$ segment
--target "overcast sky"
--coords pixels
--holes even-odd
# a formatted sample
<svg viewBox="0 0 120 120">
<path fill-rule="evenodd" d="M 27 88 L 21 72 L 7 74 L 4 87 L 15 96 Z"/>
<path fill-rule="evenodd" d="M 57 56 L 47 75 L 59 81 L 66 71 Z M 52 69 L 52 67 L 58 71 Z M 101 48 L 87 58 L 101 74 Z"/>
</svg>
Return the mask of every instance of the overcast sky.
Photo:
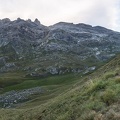
<svg viewBox="0 0 120 120">
<path fill-rule="evenodd" d="M 61 21 L 67 22 L 80 23 L 87 23 L 87 24 L 103 26 L 109 28 L 119 31 L 120 31 L 120 0 L 0 0 L 0 19 L 7 18 L 11 18 L 9 19 L 13 20 L 19 17 L 24 19 L 28 19 L 29 18 L 33 20 L 36 18 L 38 18 L 42 24 L 47 25 L 51 25 Z"/>
</svg>

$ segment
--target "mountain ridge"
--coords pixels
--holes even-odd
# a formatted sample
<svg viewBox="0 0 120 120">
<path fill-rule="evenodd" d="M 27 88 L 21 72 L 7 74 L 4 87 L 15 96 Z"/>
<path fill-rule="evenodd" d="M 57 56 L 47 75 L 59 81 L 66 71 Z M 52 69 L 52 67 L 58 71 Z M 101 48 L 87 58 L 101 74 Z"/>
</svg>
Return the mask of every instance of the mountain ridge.
<svg viewBox="0 0 120 120">
<path fill-rule="evenodd" d="M 82 23 L 77 24 L 62 22 L 56 24 L 48 27 L 41 24 L 39 20 L 37 19 L 33 22 L 29 19 L 25 21 L 25 20 L 19 18 L 16 20 L 12 21 L 7 18 L 0 21 L 0 55 L 1 65 L 0 72 L 7 72 L 16 70 L 25 71 L 27 76 L 27 74 L 31 75 L 33 74 L 38 76 L 42 74 L 62 74 L 72 72 L 80 72 L 85 73 L 83 72 L 88 71 L 92 67 L 96 68 L 98 63 L 102 64 L 101 63 L 116 55 L 120 50 L 119 45 L 120 47 L 120 33 L 103 27 L 97 26 L 93 27 L 89 25 Z M 9 66 L 4 64 L 4 63 L 9 64 Z"/>
</svg>

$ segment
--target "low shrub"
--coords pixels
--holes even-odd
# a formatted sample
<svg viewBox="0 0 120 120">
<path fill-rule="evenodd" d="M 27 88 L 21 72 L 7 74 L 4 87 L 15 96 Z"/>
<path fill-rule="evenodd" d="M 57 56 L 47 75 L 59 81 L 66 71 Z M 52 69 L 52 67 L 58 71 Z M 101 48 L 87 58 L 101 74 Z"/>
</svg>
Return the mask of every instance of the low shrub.
<svg viewBox="0 0 120 120">
<path fill-rule="evenodd" d="M 115 81 L 116 83 L 120 83 L 120 78 L 116 78 Z"/>
<path fill-rule="evenodd" d="M 114 102 L 115 100 L 116 95 L 114 91 L 110 89 L 106 89 L 108 90 L 104 91 L 103 96 L 102 94 L 101 99 L 104 100 L 102 101 L 106 103 L 107 106 L 108 104 L 108 106 Z"/>
<path fill-rule="evenodd" d="M 114 73 L 109 72 L 111 73 L 108 73 L 104 75 L 104 79 L 108 79 L 113 77 L 117 74 L 113 72 Z"/>
<path fill-rule="evenodd" d="M 88 93 L 92 93 L 106 88 L 107 82 L 106 82 L 102 80 L 94 80 L 96 81 L 92 81 L 88 86 L 87 94 Z"/>
</svg>

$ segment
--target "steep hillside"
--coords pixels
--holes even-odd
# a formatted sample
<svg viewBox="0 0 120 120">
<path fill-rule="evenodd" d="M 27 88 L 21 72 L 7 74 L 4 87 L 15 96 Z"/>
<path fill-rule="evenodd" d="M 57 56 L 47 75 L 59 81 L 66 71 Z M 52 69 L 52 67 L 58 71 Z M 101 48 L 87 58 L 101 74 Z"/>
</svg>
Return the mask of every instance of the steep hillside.
<svg viewBox="0 0 120 120">
<path fill-rule="evenodd" d="M 48 27 L 41 24 L 37 19 L 33 22 L 30 20 L 23 20 L 19 18 L 15 21 L 11 21 L 7 18 L 0 21 L 0 73 L 11 72 L 16 71 L 20 72 L 24 72 L 26 76 L 45 76 L 51 74 L 78 73 L 86 73 L 90 71 L 94 70 L 103 62 L 116 55 L 116 53 L 120 52 L 120 33 L 99 26 L 93 27 L 92 26 L 80 23 L 80 24 L 67 23 L 61 22 L 54 25 Z"/>
<path fill-rule="evenodd" d="M 21 106 L 19 106 L 19 109 L 1 109 L 0 112 L 0 116 L 1 120 L 10 120 L 8 119 L 17 120 L 47 120 L 119 120 L 120 118 L 120 56 L 118 56 L 112 60 L 108 63 L 93 73 L 89 75 L 82 77 L 78 75 L 74 75 L 74 77 L 69 77 L 69 75 L 65 77 L 64 76 L 60 79 L 58 80 L 66 79 L 70 80 L 69 82 L 65 82 L 61 83 L 62 87 L 56 87 L 60 90 L 55 89 L 56 93 L 54 92 L 53 91 L 53 96 L 47 96 L 47 94 L 44 96 L 38 97 L 35 99 Z M 71 84 L 72 78 L 74 82 L 72 82 Z M 46 100 L 49 99 L 48 101 Z"/>
</svg>

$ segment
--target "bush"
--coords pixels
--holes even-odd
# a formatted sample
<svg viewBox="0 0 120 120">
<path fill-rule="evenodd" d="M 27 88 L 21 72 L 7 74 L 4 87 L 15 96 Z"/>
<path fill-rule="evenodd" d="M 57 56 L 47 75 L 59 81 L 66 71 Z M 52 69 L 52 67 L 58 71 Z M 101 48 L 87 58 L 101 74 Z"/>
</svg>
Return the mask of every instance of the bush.
<svg viewBox="0 0 120 120">
<path fill-rule="evenodd" d="M 102 89 L 106 89 L 105 88 L 107 84 L 107 82 L 105 81 L 100 80 L 96 80 L 96 81 L 91 82 L 88 87 L 89 87 L 87 91 L 87 93 L 92 93 L 96 91 L 98 91 Z"/>
<path fill-rule="evenodd" d="M 115 75 L 115 73 L 108 73 L 104 75 L 104 79 L 108 79 L 114 77 Z"/>
<path fill-rule="evenodd" d="M 101 98 L 103 101 L 104 102 L 108 105 L 112 104 L 115 100 L 116 95 L 114 91 L 107 89 L 108 90 L 104 91 L 103 96 L 102 94 Z"/>
<path fill-rule="evenodd" d="M 86 111 L 80 116 L 79 120 L 93 120 L 96 113 L 97 112 L 93 111 L 89 110 L 91 111 Z"/>
<path fill-rule="evenodd" d="M 116 78 L 115 81 L 116 83 L 120 83 L 120 78 Z"/>
<path fill-rule="evenodd" d="M 89 102 L 85 104 L 87 105 L 82 106 L 86 109 L 91 109 L 89 110 L 99 111 L 103 108 L 104 108 L 105 103 L 104 105 L 104 103 L 97 100 L 93 101 L 95 100 L 91 101 L 87 101 Z"/>
</svg>

